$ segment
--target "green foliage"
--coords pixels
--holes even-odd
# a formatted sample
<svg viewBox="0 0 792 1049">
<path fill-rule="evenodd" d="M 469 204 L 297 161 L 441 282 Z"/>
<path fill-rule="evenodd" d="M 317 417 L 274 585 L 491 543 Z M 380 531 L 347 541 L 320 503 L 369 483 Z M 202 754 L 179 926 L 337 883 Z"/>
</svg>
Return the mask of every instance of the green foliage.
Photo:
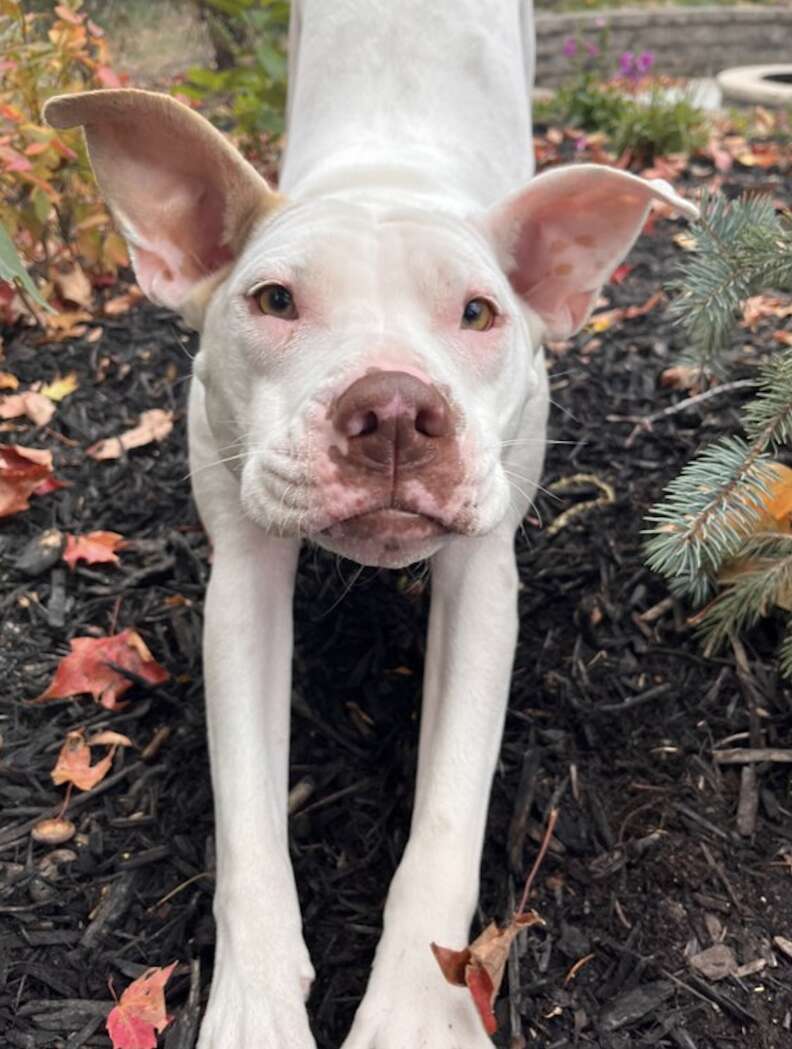
<svg viewBox="0 0 792 1049">
<path fill-rule="evenodd" d="M 0 220 L 20 255 L 45 278 L 51 277 L 60 263 L 84 265 L 107 273 L 126 261 L 126 251 L 120 237 L 111 230 L 109 216 L 100 200 L 80 132 L 57 132 L 41 123 L 41 104 L 52 94 L 118 85 L 118 79 L 110 68 L 107 46 L 102 31 L 81 12 L 81 0 L 47 6 L 47 11 L 31 12 L 18 0 L 0 0 L 0 51 L 4 65 L 0 91 Z M 19 273 L 15 276 L 32 295 Z"/>
<path fill-rule="evenodd" d="M 194 67 L 188 71 L 186 84 L 178 86 L 179 92 L 212 105 L 227 103 L 230 107 L 235 131 L 245 152 L 256 155 L 262 147 L 262 137 L 276 136 L 283 131 L 287 75 L 286 42 L 289 13 L 289 0 L 207 0 L 203 7 L 221 68 L 209 69 Z"/>
<path fill-rule="evenodd" d="M 617 113 L 610 135 L 617 153 L 628 151 L 641 163 L 650 163 L 654 157 L 675 153 L 689 153 L 703 146 L 707 139 L 704 115 L 685 95 L 675 98 L 656 85 L 651 88 L 647 97 L 625 98 L 621 111 Z"/>
<path fill-rule="evenodd" d="M 655 63 L 654 53 L 647 50 L 640 52 L 625 51 L 618 56 L 616 69 L 611 65 L 609 28 L 605 19 L 600 19 L 593 40 L 581 35 L 567 37 L 563 45 L 563 53 L 570 63 L 570 75 L 551 101 L 541 103 L 534 108 L 537 120 L 579 128 L 584 131 L 604 133 L 617 154 L 629 153 L 634 162 L 644 165 L 651 163 L 655 156 L 679 152 L 690 152 L 706 142 L 704 115 L 680 89 L 661 85 L 649 75 Z"/>
<path fill-rule="evenodd" d="M 760 365 L 755 397 L 744 407 L 740 418 L 745 437 L 727 436 L 701 451 L 666 488 L 663 500 L 648 513 L 647 564 L 666 578 L 673 592 L 699 603 L 718 592 L 698 617 L 700 630 L 709 647 L 716 648 L 775 609 L 792 610 L 792 529 L 787 511 L 790 473 L 773 464 L 771 457 L 792 444 L 792 350 L 772 356 Z M 750 296 L 769 288 L 792 290 L 792 228 L 777 216 L 770 198 L 748 197 L 733 203 L 718 195 L 704 199 L 700 221 L 692 228 L 697 250 L 685 256 L 681 275 L 672 288 L 678 293 L 672 308 L 689 341 L 687 360 L 695 362 L 704 374 L 721 373 L 743 302 Z M 780 653 L 781 671 L 792 677 L 792 616 Z M 782 512 L 772 510 L 782 493 Z"/>
</svg>

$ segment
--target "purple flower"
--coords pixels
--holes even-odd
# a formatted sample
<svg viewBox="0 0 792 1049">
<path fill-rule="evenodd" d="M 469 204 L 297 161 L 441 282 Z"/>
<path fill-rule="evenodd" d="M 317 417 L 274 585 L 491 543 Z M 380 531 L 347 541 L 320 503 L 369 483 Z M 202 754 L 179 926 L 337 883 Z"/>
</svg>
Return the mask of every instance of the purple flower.
<svg viewBox="0 0 792 1049">
<path fill-rule="evenodd" d="M 586 50 L 589 56 L 593 58 L 597 57 L 600 53 L 599 47 L 594 43 L 590 42 L 586 42 L 585 45 Z"/>
<path fill-rule="evenodd" d="M 647 74 L 654 64 L 655 56 L 652 51 L 644 51 L 635 59 L 635 68 L 642 74 Z"/>
<path fill-rule="evenodd" d="M 573 37 L 567 37 L 564 41 L 562 50 L 565 57 L 572 58 L 577 54 L 577 40 Z"/>
<path fill-rule="evenodd" d="M 620 56 L 618 62 L 619 72 L 626 77 L 633 77 L 635 74 L 635 57 L 632 51 L 625 51 Z"/>
</svg>

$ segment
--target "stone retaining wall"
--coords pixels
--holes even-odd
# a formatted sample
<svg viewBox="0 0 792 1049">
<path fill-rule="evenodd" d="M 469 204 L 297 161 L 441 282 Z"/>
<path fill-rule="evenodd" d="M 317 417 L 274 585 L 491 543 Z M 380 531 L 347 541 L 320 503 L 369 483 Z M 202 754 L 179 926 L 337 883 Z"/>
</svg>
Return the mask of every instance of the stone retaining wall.
<svg viewBox="0 0 792 1049">
<path fill-rule="evenodd" d="M 656 55 L 655 69 L 658 73 L 685 76 L 708 76 L 730 66 L 792 61 L 792 7 L 730 6 L 688 8 L 665 7 L 557 14 L 536 12 L 537 47 L 537 84 L 542 87 L 556 87 L 569 73 L 571 65 L 561 52 L 565 38 L 580 33 L 593 40 L 597 37 L 596 19 L 605 17 L 610 30 L 610 50 L 615 67 L 617 55 L 626 50 L 636 51 L 651 50 Z"/>
</svg>

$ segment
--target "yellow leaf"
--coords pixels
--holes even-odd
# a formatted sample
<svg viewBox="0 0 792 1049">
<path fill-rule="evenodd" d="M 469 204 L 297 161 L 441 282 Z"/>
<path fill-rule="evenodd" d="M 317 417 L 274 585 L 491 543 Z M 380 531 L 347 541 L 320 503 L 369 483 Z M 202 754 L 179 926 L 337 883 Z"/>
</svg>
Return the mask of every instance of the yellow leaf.
<svg viewBox="0 0 792 1049">
<path fill-rule="evenodd" d="M 77 375 L 75 371 L 71 371 L 67 375 L 58 378 L 48 385 L 41 388 L 40 392 L 51 400 L 56 402 L 60 401 L 77 389 L 79 385 Z"/>
</svg>

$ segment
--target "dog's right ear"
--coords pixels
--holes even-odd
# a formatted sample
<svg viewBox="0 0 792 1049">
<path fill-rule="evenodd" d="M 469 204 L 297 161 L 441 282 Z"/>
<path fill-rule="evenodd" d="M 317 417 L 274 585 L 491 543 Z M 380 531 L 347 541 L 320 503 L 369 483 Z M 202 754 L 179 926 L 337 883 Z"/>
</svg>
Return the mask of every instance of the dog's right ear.
<svg viewBox="0 0 792 1049">
<path fill-rule="evenodd" d="M 278 205 L 281 198 L 207 120 L 168 95 L 131 89 L 97 91 L 52 97 L 43 109 L 46 121 L 56 129 L 82 126 L 96 179 L 115 219 L 128 242 L 138 282 L 147 297 L 176 310 L 184 308 L 197 284 L 236 258 L 255 220 Z"/>
</svg>

